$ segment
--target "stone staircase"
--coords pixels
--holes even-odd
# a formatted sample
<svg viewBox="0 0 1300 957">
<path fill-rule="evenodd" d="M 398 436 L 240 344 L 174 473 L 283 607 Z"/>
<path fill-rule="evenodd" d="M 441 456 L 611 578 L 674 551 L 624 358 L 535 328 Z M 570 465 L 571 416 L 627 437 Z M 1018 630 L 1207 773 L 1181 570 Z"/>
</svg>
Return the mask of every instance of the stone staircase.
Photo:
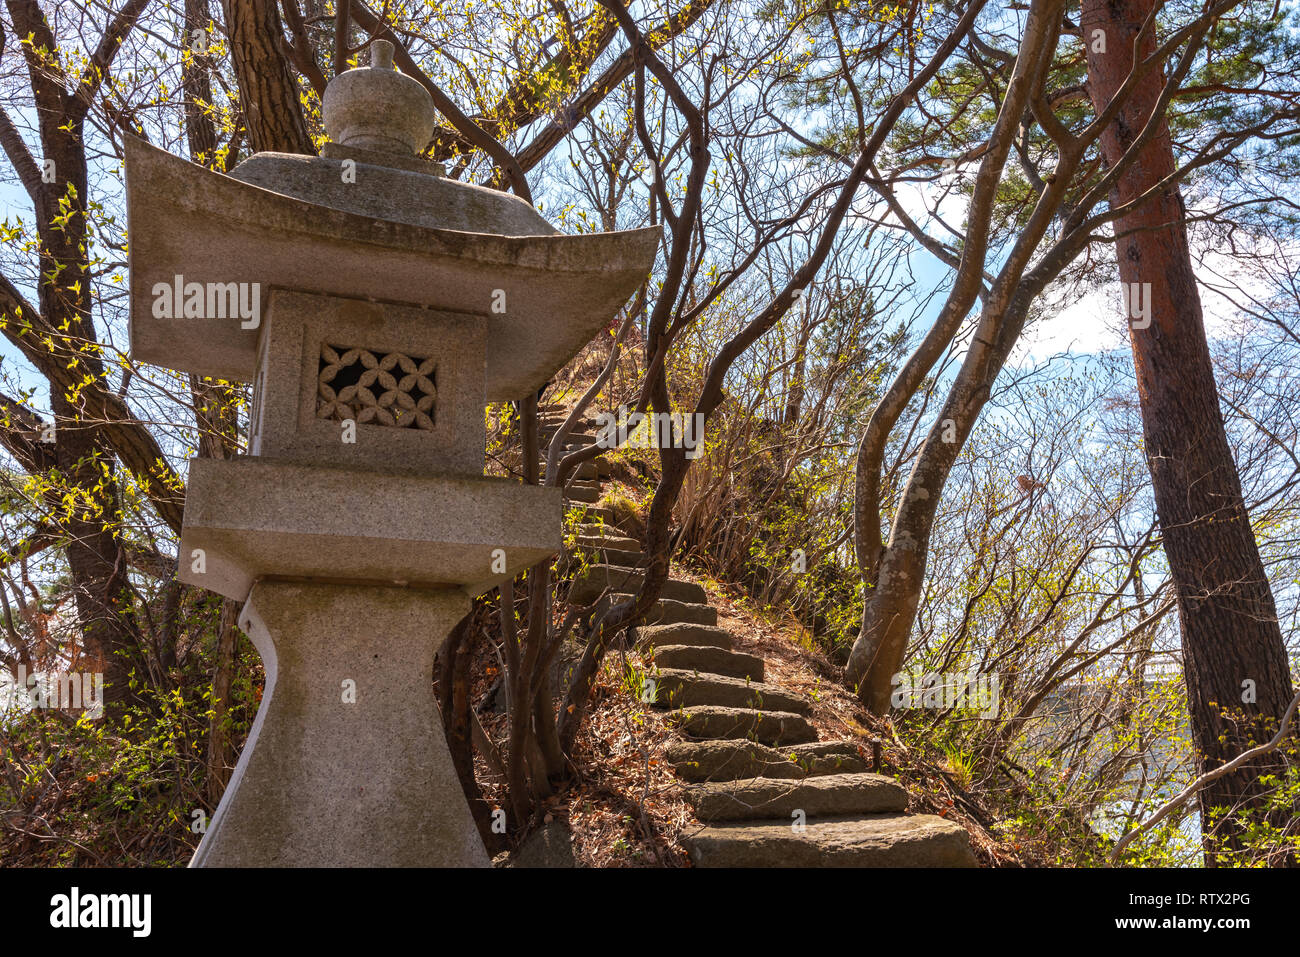
<svg viewBox="0 0 1300 957">
<path fill-rule="evenodd" d="M 958 824 L 933 815 L 906 815 L 907 793 L 894 779 L 869 771 L 854 741 L 821 741 L 809 719 L 810 701 L 764 680 L 764 659 L 733 649 L 733 635 L 717 625 L 718 615 L 700 584 L 671 578 L 645 622 L 633 629 L 633 638 L 654 663 L 647 694 L 658 707 L 675 709 L 685 740 L 670 746 L 666 758 L 686 787 L 686 797 L 702 827 L 682 840 L 696 867 L 858 866 L 869 867 L 938 867 L 975 865 L 966 830 Z M 613 512 L 595 506 L 607 467 L 599 459 L 585 465 L 565 491 L 570 504 L 587 504 L 577 542 L 592 561 L 572 585 L 570 601 L 588 605 L 607 590 L 614 595 L 634 594 L 643 580 L 641 543 L 619 530 Z M 544 446 L 564 418 L 557 409 L 539 414 Z M 567 440 L 570 449 L 588 446 L 596 440 L 588 420 Z"/>
</svg>

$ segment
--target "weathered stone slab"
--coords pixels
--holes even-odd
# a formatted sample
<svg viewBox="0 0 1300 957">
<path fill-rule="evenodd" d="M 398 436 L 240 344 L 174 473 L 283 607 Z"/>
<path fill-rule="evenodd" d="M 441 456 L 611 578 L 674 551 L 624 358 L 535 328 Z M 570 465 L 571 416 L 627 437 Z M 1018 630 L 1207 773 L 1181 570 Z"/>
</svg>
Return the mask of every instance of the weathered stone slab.
<svg viewBox="0 0 1300 957">
<path fill-rule="evenodd" d="M 581 517 L 580 525 L 601 525 L 617 534 L 622 534 L 616 523 L 616 517 L 613 511 L 609 508 L 579 503 L 574 503 L 569 506 L 570 510 L 578 512 Z"/>
<path fill-rule="evenodd" d="M 569 502 L 590 504 L 599 500 L 600 496 L 600 490 L 594 488 L 570 485 L 564 489 L 564 498 Z"/>
<path fill-rule="evenodd" d="M 810 706 L 806 699 L 775 685 L 715 675 L 708 675 L 659 667 L 654 674 L 658 704 L 668 707 L 690 707 L 694 705 L 714 705 L 728 707 L 763 709 L 806 715 Z"/>
<path fill-rule="evenodd" d="M 715 824 L 683 837 L 683 841 L 696 867 L 972 867 L 976 865 L 966 830 L 956 823 L 928 815 L 883 814 L 866 817 L 840 817 L 809 821 L 798 831 L 785 822 L 758 823 L 746 822 Z"/>
<path fill-rule="evenodd" d="M 591 551 L 601 563 L 630 568 L 643 567 L 646 563 L 646 556 L 641 551 L 624 551 L 610 548 L 583 546 Z"/>
<path fill-rule="evenodd" d="M 716 608 L 710 605 L 684 602 L 660 598 L 645 616 L 645 625 L 664 625 L 686 623 L 716 626 L 718 614 Z"/>
<path fill-rule="evenodd" d="M 807 769 L 810 775 L 861 772 L 870 770 L 868 762 L 862 755 L 856 743 L 852 741 L 831 741 L 829 742 L 816 742 L 795 746 L 789 749 L 795 760 Z"/>
<path fill-rule="evenodd" d="M 781 750 L 753 741 L 724 739 L 720 740 L 683 741 L 672 743 L 664 754 L 677 776 L 690 783 L 713 781 L 733 781 L 746 778 L 763 777 L 788 780 L 806 777 L 804 768 L 790 757 L 791 747 Z"/>
<path fill-rule="evenodd" d="M 846 757 L 857 756 L 859 752 L 857 744 L 849 740 L 842 740 L 838 741 L 820 741 L 797 746 L 791 750 L 801 759 L 833 757 L 838 756 Z"/>
<path fill-rule="evenodd" d="M 544 825 L 529 836 L 515 853 L 507 858 L 505 866 L 512 868 L 573 868 L 577 866 L 573 850 L 573 836 L 567 824 L 557 820 Z"/>
<path fill-rule="evenodd" d="M 731 649 L 733 641 L 731 634 L 725 630 L 715 625 L 708 625 L 682 622 L 669 624 L 639 625 L 634 628 L 634 638 L 637 643 L 647 646 L 683 645 L 704 646 Z"/>
<path fill-rule="evenodd" d="M 570 601 L 576 604 L 590 604 L 606 589 L 618 593 L 634 593 L 640 589 L 645 579 L 645 571 L 637 568 L 626 568 L 602 564 L 593 564 L 586 569 L 582 575 L 573 582 L 570 593 Z M 661 598 L 688 603 L 706 603 L 707 596 L 703 588 L 697 583 L 671 578 L 665 582 L 661 592 Z"/>
<path fill-rule="evenodd" d="M 703 645 L 660 645 L 655 648 L 654 660 L 658 667 L 693 672 L 718 675 L 756 682 L 762 682 L 764 673 L 764 660 L 756 656 Z"/>
<path fill-rule="evenodd" d="M 728 781 L 761 777 L 787 780 L 819 775 L 862 772 L 868 770 L 867 763 L 857 755 L 844 752 L 818 753 L 823 743 L 785 745 L 779 749 L 752 741 L 723 739 L 674 742 L 666 751 L 666 757 L 677 775 L 687 782 Z"/>
<path fill-rule="evenodd" d="M 621 535 L 610 526 L 588 525 L 578 527 L 579 535 L 579 544 L 599 546 L 630 551 L 640 551 L 640 543 L 637 539 Z"/>
<path fill-rule="evenodd" d="M 816 739 L 816 731 L 806 719 L 798 714 L 740 708 L 709 706 L 695 706 L 681 710 L 681 726 L 685 734 L 699 738 L 750 738 L 766 744 L 777 746 L 809 742 Z"/>
<path fill-rule="evenodd" d="M 891 778 L 869 773 L 811 776 L 796 780 L 761 778 L 747 780 L 703 783 L 687 789 L 686 796 L 698 819 L 705 822 L 769 819 L 782 819 L 789 825 L 795 812 L 803 812 L 804 818 L 903 811 L 907 805 L 907 792 Z"/>
</svg>

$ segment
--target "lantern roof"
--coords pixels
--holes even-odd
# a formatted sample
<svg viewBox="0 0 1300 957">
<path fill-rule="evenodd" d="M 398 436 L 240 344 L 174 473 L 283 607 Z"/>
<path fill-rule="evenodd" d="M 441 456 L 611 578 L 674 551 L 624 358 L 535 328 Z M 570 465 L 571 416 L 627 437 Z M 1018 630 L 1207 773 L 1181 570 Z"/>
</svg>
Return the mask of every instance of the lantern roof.
<svg viewBox="0 0 1300 957">
<path fill-rule="evenodd" d="M 254 377 L 260 318 L 231 314 L 236 293 L 264 304 L 274 288 L 489 316 L 485 393 L 489 401 L 518 399 L 538 389 L 609 322 L 652 269 L 660 233 L 658 227 L 582 235 L 562 235 L 526 201 L 503 192 L 448 179 L 416 154 L 432 133 L 432 101 L 419 83 L 391 69 L 379 50 L 378 64 L 341 73 L 326 90 L 326 130 L 345 141 L 327 144 L 323 156 L 257 153 L 227 175 L 198 166 L 132 137 L 126 141 L 126 181 L 130 260 L 131 346 L 135 358 L 177 370 L 248 382 Z M 205 308 L 184 309 L 191 294 L 201 299 Z"/>
</svg>

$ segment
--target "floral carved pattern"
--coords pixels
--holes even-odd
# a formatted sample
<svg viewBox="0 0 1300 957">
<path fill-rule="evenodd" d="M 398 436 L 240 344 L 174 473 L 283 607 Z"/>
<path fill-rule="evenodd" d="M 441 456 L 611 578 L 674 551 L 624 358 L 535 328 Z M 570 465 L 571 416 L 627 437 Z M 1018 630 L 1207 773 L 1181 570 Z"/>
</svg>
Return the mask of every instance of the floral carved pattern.
<svg viewBox="0 0 1300 957">
<path fill-rule="evenodd" d="M 436 396 L 435 377 L 436 360 L 412 357 L 396 352 L 377 352 L 360 348 L 346 348 L 322 344 L 318 380 L 317 417 L 323 419 L 353 419 L 359 424 L 365 423 L 400 428 L 432 430 Z"/>
</svg>

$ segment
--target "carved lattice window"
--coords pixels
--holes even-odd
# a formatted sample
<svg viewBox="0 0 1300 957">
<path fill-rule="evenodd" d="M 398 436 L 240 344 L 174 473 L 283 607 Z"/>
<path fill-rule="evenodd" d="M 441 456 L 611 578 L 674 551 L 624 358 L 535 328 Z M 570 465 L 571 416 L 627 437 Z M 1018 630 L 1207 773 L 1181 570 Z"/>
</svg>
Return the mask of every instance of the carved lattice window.
<svg viewBox="0 0 1300 957">
<path fill-rule="evenodd" d="M 382 352 L 322 344 L 318 380 L 317 417 L 323 419 L 353 419 L 358 423 L 429 430 L 434 429 L 435 383 L 435 360 L 409 356 L 396 352 Z"/>
</svg>

